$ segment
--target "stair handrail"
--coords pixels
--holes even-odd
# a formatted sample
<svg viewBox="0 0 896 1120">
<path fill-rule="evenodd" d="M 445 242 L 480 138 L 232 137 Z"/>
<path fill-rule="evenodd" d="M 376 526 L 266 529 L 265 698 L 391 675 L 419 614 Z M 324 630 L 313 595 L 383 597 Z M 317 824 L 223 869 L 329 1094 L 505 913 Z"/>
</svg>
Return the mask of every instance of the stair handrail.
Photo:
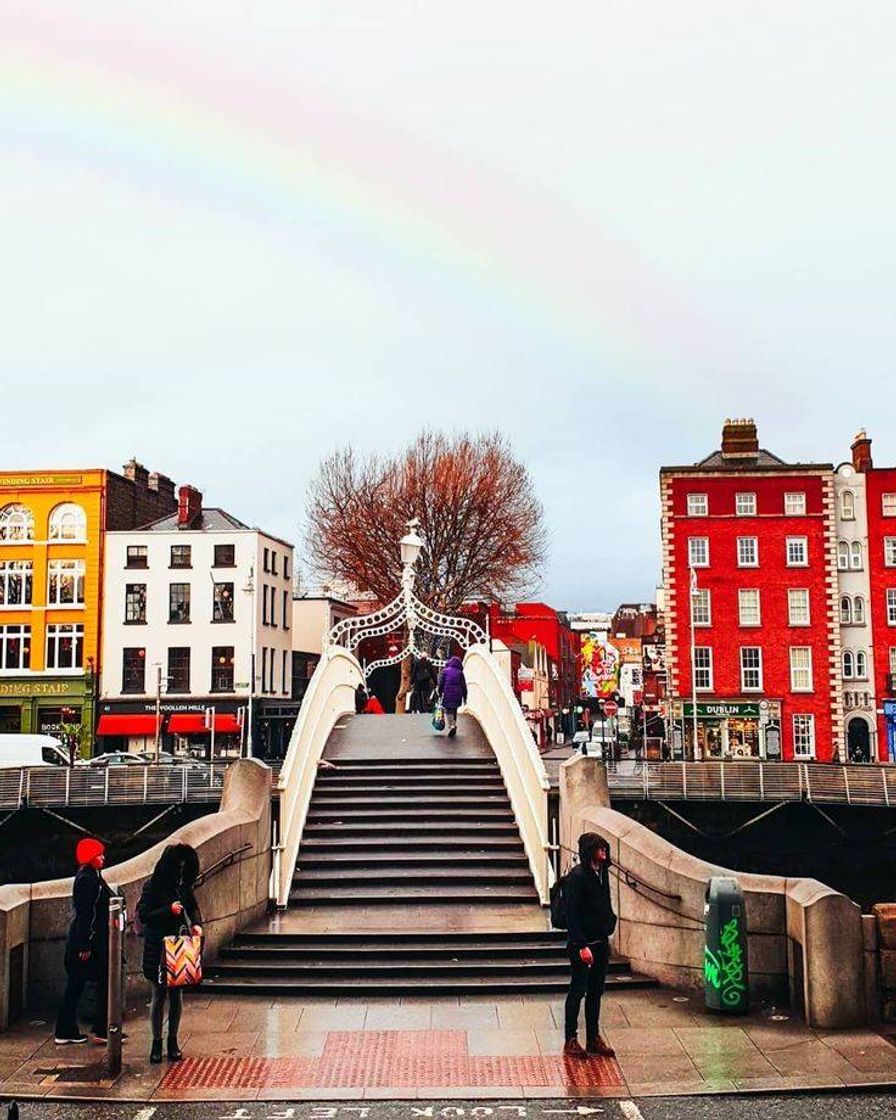
<svg viewBox="0 0 896 1120">
<path fill-rule="evenodd" d="M 290 740 L 289 748 L 280 773 L 280 824 L 281 846 L 277 890 L 277 904 L 281 909 L 287 906 L 301 840 L 320 760 L 329 737 L 337 721 L 354 711 L 355 688 L 364 681 L 363 669 L 354 654 L 341 647 L 329 646 L 325 650 L 309 682 Z"/>
<path fill-rule="evenodd" d="M 554 871 L 549 860 L 548 807 L 549 780 L 543 761 L 506 675 L 485 642 L 470 647 L 466 654 L 464 668 L 468 686 L 467 710 L 477 719 L 495 755 L 508 792 L 541 903 L 547 905 Z"/>
</svg>

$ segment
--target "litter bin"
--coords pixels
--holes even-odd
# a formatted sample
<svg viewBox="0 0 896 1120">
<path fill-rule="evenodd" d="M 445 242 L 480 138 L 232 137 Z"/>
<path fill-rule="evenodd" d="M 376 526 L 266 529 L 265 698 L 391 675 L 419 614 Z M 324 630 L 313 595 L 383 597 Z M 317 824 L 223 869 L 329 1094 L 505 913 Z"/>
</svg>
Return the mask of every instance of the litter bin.
<svg viewBox="0 0 896 1120">
<path fill-rule="evenodd" d="M 704 961 L 705 1004 L 708 1009 L 739 1013 L 748 1011 L 748 951 L 746 917 L 743 894 L 736 879 L 727 877 L 714 877 L 709 880 L 706 892 L 704 913 L 706 926 Z"/>
</svg>

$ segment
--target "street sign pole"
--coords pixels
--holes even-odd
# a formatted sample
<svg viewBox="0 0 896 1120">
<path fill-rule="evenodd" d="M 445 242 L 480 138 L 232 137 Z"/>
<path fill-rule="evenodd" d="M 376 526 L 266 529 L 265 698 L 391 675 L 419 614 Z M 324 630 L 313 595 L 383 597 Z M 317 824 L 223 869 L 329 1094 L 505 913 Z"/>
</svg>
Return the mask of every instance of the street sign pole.
<svg viewBox="0 0 896 1120">
<path fill-rule="evenodd" d="M 125 902 L 121 896 L 114 895 L 109 901 L 108 938 L 107 1041 L 106 1058 L 110 1075 L 116 1077 L 121 1073 L 122 1063 L 122 1030 L 124 995 L 123 938 L 125 923 Z"/>
</svg>

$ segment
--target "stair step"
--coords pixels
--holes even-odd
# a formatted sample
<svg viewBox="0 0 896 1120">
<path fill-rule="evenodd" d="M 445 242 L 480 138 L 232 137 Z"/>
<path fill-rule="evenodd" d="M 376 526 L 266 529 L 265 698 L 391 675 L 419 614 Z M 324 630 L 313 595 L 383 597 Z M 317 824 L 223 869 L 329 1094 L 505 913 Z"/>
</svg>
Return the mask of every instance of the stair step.
<svg viewBox="0 0 896 1120">
<path fill-rule="evenodd" d="M 311 809 L 329 810 L 341 807 L 352 808 L 444 808 L 448 809 L 459 808 L 476 809 L 480 808 L 509 809 L 510 803 L 506 795 L 455 794 L 439 792 L 428 795 L 417 792 L 409 794 L 370 790 L 362 792 L 341 791 L 337 794 L 320 796 L 315 791 L 311 803 Z"/>
<path fill-rule="evenodd" d="M 419 783 L 424 784 L 454 782 L 470 783 L 501 784 L 503 779 L 499 770 L 490 771 L 447 769 L 435 772 L 422 768 L 416 771 L 403 767 L 392 771 L 379 770 L 361 771 L 340 769 L 319 771 L 316 780 L 318 786 L 368 782 L 372 784 L 388 783 L 405 784 Z"/>
<path fill-rule="evenodd" d="M 454 885 L 514 884 L 524 886 L 532 883 L 531 872 L 526 864 L 520 869 L 501 867 L 493 868 L 486 864 L 477 866 L 392 867 L 342 868 L 335 866 L 319 869 L 306 869 L 300 864 L 293 880 L 294 887 L 331 885 L 362 888 L 368 885 L 400 885 L 435 887 Z"/>
<path fill-rule="evenodd" d="M 448 857 L 468 851 L 498 855 L 524 855 L 524 848 L 518 836 L 482 836 L 478 833 L 458 833 L 414 839 L 413 850 L 420 853 L 431 852 L 443 852 Z M 339 833 L 329 838 L 322 836 L 309 837 L 307 829 L 301 843 L 301 852 L 319 854 L 330 852 L 348 853 L 354 850 L 370 853 L 372 843 L 368 837 L 346 838 Z M 409 840 L 407 836 L 386 836 L 378 834 L 376 840 L 377 853 L 386 854 L 393 850 L 400 853 L 409 852 Z"/>
<path fill-rule="evenodd" d="M 466 808 L 448 809 L 440 807 L 407 809 L 393 808 L 380 809 L 364 808 L 318 808 L 312 805 L 307 818 L 310 824 L 325 823 L 346 823 L 369 822 L 397 823 L 404 821 L 423 820 L 431 822 L 470 824 L 475 821 L 506 824 L 516 828 L 511 811 L 488 808 L 477 810 Z"/>
<path fill-rule="evenodd" d="M 340 819 L 336 825 L 331 815 L 327 815 L 326 823 L 314 822 L 309 813 L 309 823 L 303 831 L 303 838 L 313 839 L 346 837 L 350 835 L 367 838 L 378 843 L 380 839 L 394 841 L 402 838 L 406 844 L 410 838 L 423 842 L 428 838 L 435 839 L 466 838 L 471 835 L 469 818 L 461 818 L 455 822 L 441 819 L 435 824 L 429 814 L 419 819 L 408 820 L 406 816 L 396 817 L 389 823 L 368 819 Z M 480 837 L 497 838 L 520 843 L 519 831 L 513 819 L 501 820 L 484 820 L 476 829 L 475 835 Z"/>
<path fill-rule="evenodd" d="M 342 758 L 325 756 L 326 760 L 332 762 L 338 771 L 346 771 L 359 772 L 368 770 L 379 771 L 393 769 L 396 773 L 417 770 L 434 771 L 443 770 L 460 770 L 499 771 L 497 760 L 493 758 L 450 757 L 412 758 L 373 758 L 365 756 L 364 758 Z M 334 771 L 322 771 L 322 773 L 330 774 Z"/>
<path fill-rule="evenodd" d="M 435 780 L 429 783 L 420 782 L 404 783 L 397 781 L 374 783 L 367 781 L 322 783 L 319 779 L 314 788 L 313 799 L 339 797 L 381 796 L 406 797 L 429 797 L 435 794 L 442 796 L 453 796 L 500 797 L 506 800 L 508 796 L 501 781 L 485 782 L 478 779 L 467 783 L 443 782 Z"/>
<path fill-rule="evenodd" d="M 329 946 L 319 944 L 306 946 L 250 943 L 240 941 L 221 950 L 218 961 L 271 961 L 289 963 L 306 961 L 316 967 L 352 967 L 357 971 L 371 967 L 401 967 L 412 964 L 453 967 L 460 964 L 498 964 L 502 962 L 511 967 L 518 962 L 548 961 L 557 967 L 568 968 L 568 958 L 565 943 L 547 942 L 522 944 L 517 942 L 460 946 L 449 943 L 442 947 L 415 943 L 390 945 L 368 944 Z M 608 970 L 617 973 L 627 969 L 627 963 L 621 960 L 612 960 Z"/>
<path fill-rule="evenodd" d="M 477 949 L 506 945 L 519 946 L 550 944 L 566 946 L 567 932 L 545 928 L 519 931 L 509 934 L 505 931 L 408 930 L 398 929 L 359 931 L 341 929 L 329 930 L 325 933 L 299 932 L 247 932 L 236 935 L 235 944 L 271 944 L 349 951 L 352 947 L 379 947 L 384 952 L 400 946 L 421 946 L 436 950 L 467 947 Z"/>
<path fill-rule="evenodd" d="M 366 979 L 358 976 L 337 981 L 324 977 L 306 977 L 281 980 L 274 978 L 250 977 L 219 978 L 212 973 L 203 983 L 203 990 L 207 995 L 280 994 L 285 996 L 310 995 L 323 992 L 329 995 L 374 995 L 378 994 L 435 996 L 444 995 L 564 992 L 568 986 L 568 976 L 523 978 L 517 977 L 511 980 L 488 979 L 472 977 L 436 979 L 398 980 L 392 977 L 377 977 Z M 607 990 L 617 991 L 656 987 L 656 980 L 639 974 L 607 975 Z"/>
<path fill-rule="evenodd" d="M 376 977 L 413 978 L 454 976 L 511 977 L 518 975 L 522 978 L 539 975 L 564 973 L 568 976 L 569 967 L 568 960 L 541 960 L 518 958 L 512 961 L 490 961 L 486 960 L 462 962 L 441 961 L 376 962 L 292 961 L 220 958 L 213 971 L 217 975 L 271 976 L 278 977 L 326 976 L 336 981 L 353 977 L 368 979 Z"/>
<path fill-rule="evenodd" d="M 484 867 L 515 868 L 528 869 L 528 862 L 524 853 L 503 854 L 478 850 L 471 851 L 433 852 L 405 851 L 400 854 L 396 852 L 359 852 L 353 855 L 340 852 L 309 851 L 304 844 L 299 852 L 297 868 L 302 871 L 314 869 L 344 868 L 371 869 L 375 872 L 381 868 L 386 870 L 403 866 L 413 868 L 440 868 L 456 867 L 461 873 L 466 868 Z"/>
<path fill-rule="evenodd" d="M 377 887 L 365 884 L 362 890 L 356 884 L 349 886 L 329 886 L 325 888 L 304 886 L 290 892 L 289 903 L 294 906 L 325 905 L 349 905 L 356 906 L 401 905 L 409 903 L 442 905 L 457 904 L 465 905 L 478 901 L 494 904 L 515 904 L 538 901 L 534 886 L 510 885 L 473 885 L 425 887 L 416 885 L 388 886 Z"/>
</svg>

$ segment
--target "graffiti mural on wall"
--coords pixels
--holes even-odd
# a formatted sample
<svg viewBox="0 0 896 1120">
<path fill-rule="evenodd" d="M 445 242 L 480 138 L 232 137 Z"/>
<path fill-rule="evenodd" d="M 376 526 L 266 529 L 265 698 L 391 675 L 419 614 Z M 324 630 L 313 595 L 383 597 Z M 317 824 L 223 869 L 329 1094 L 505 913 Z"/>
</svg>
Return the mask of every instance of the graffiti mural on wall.
<svg viewBox="0 0 896 1120">
<path fill-rule="evenodd" d="M 581 635 L 581 695 L 593 699 L 610 696 L 618 690 L 621 662 L 619 651 L 604 636 L 593 631 Z"/>
</svg>

